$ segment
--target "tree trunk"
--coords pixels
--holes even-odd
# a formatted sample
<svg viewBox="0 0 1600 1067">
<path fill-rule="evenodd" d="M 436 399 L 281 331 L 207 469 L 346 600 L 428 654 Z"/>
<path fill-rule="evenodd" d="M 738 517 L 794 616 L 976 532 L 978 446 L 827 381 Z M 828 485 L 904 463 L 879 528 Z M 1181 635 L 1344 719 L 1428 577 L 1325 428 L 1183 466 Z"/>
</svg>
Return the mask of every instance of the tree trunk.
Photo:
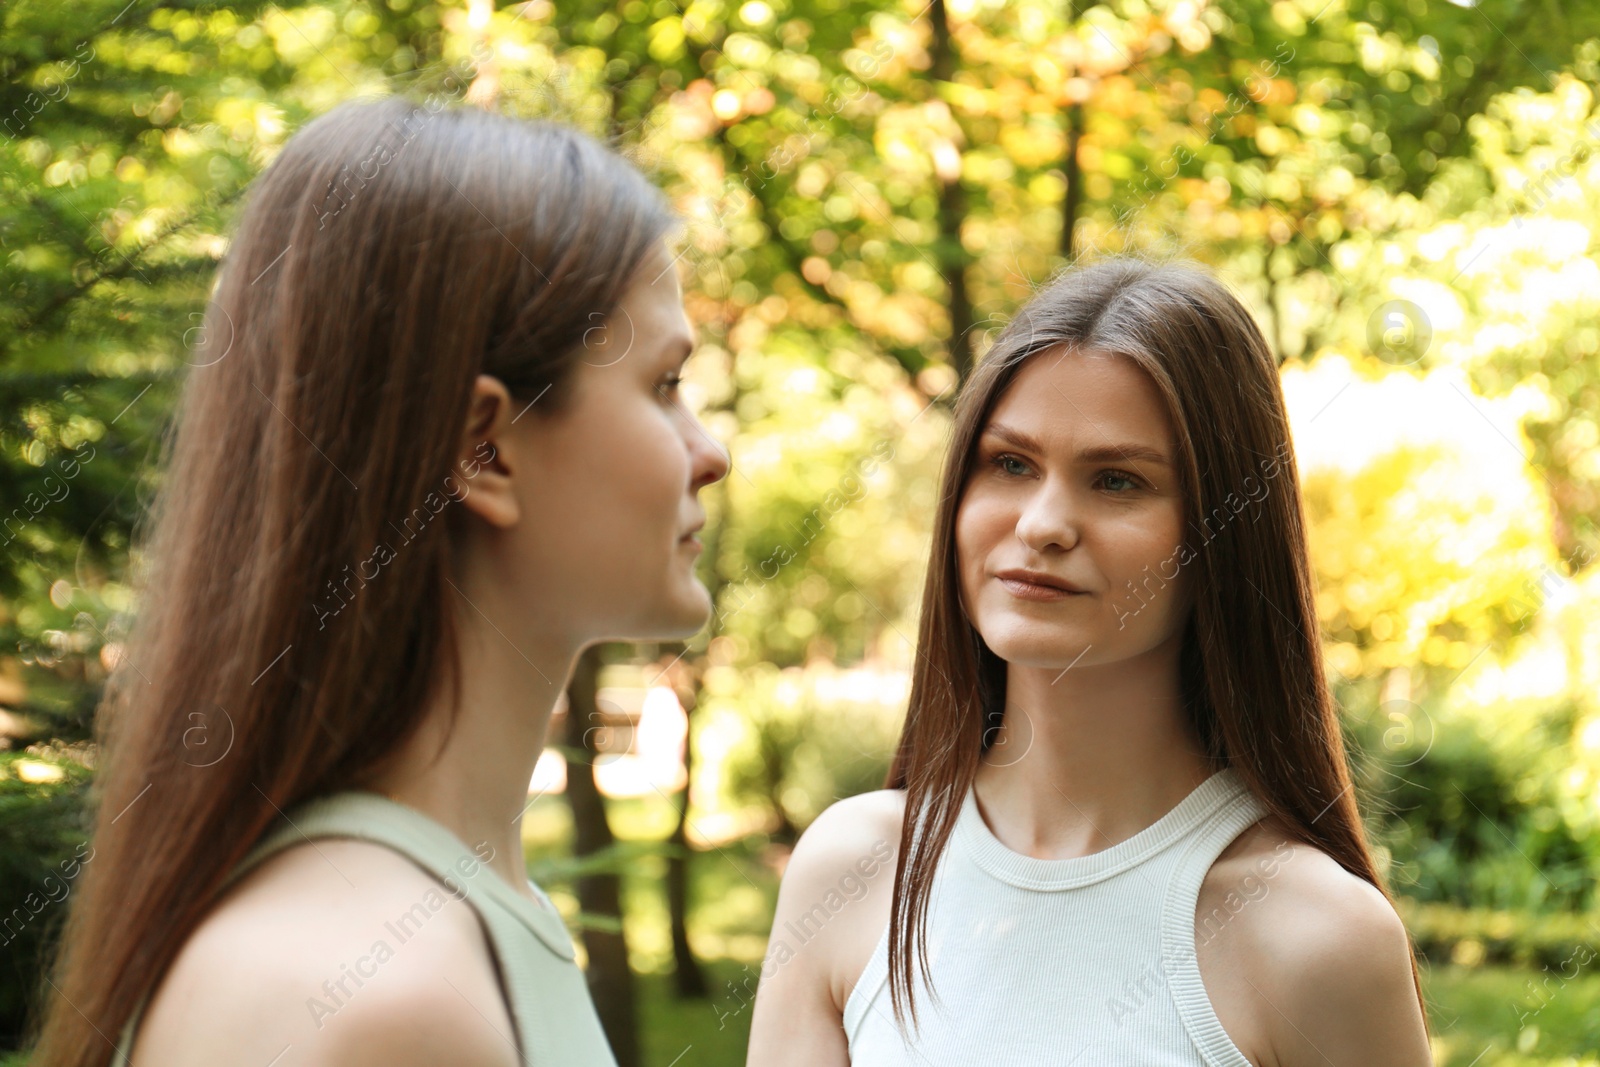
<svg viewBox="0 0 1600 1067">
<path fill-rule="evenodd" d="M 781 798 L 788 756 L 791 751 L 764 738 L 761 747 L 768 801 L 775 818 L 775 827 L 771 834 L 773 842 L 792 845 L 798 840 L 799 830 L 790 818 Z"/>
<path fill-rule="evenodd" d="M 950 321 L 950 335 L 947 347 L 947 357 L 960 382 L 965 382 L 973 366 L 973 348 L 972 343 L 973 313 L 964 272 L 971 258 L 961 242 L 961 228 L 966 212 L 966 199 L 958 168 L 953 176 L 939 175 L 938 223 L 939 231 L 937 246 L 938 268 L 948 287 L 948 313 Z M 955 71 L 956 59 L 950 36 L 947 10 L 944 0 L 933 0 L 929 9 L 932 30 L 931 75 L 934 81 L 951 82 Z"/>
<path fill-rule="evenodd" d="M 633 981 L 628 962 L 626 940 L 622 927 L 621 880 L 617 873 L 598 873 L 577 878 L 577 895 L 581 913 L 615 918 L 619 926 L 616 933 L 584 928 L 582 936 L 588 957 L 587 982 L 619 1067 L 638 1067 L 639 1061 Z M 575 856 L 582 857 L 610 847 L 614 841 L 592 770 L 596 752 L 595 729 L 600 722 L 596 699 L 601 647 L 594 646 L 582 653 L 568 689 L 567 746 L 585 755 L 569 757 L 566 796 L 573 815 Z"/>
<path fill-rule="evenodd" d="M 708 996 L 704 973 L 692 952 L 687 936 L 687 914 L 689 906 L 689 864 L 693 854 L 687 838 L 691 787 L 694 769 L 694 720 L 700 702 L 704 660 L 687 654 L 668 669 L 668 680 L 678 694 L 687 718 L 684 755 L 685 787 L 675 798 L 677 820 L 670 839 L 673 849 L 668 868 L 668 899 L 675 968 L 673 989 L 680 998 Z M 710 626 L 715 633 L 722 623 L 717 609 L 728 581 L 722 563 L 723 539 L 733 520 L 726 479 L 706 490 L 719 495 L 715 511 L 720 521 L 708 524 L 704 536 L 704 558 L 710 562 L 706 583 L 713 614 Z M 734 409 L 742 393 L 736 385 L 723 410 Z"/>
<path fill-rule="evenodd" d="M 1067 109 L 1066 147 L 1063 160 L 1065 183 L 1060 241 L 1060 254 L 1070 263 L 1074 260 L 1075 250 L 1074 232 L 1082 197 L 1083 178 L 1079 161 L 1079 146 L 1084 127 L 1084 110 L 1081 103 L 1072 103 Z"/>
<path fill-rule="evenodd" d="M 1079 159 L 1079 147 L 1085 127 L 1085 112 L 1082 102 L 1068 104 L 1066 114 L 1066 145 L 1063 160 L 1063 168 L 1065 187 L 1059 248 L 1061 255 L 1071 264 L 1075 255 L 1075 228 L 1083 198 L 1083 177 Z M 1075 29 L 1084 12 L 1097 4 L 1100 0 L 1069 0 L 1067 7 L 1068 26 Z"/>
<path fill-rule="evenodd" d="M 685 786 L 674 796 L 677 818 L 670 840 L 672 851 L 668 858 L 667 881 L 669 915 L 674 961 L 674 991 L 679 998 L 707 997 L 707 986 L 703 972 L 692 952 L 687 933 L 687 915 L 689 904 L 689 861 L 691 857 L 687 837 L 689 798 L 693 772 L 693 718 L 699 695 L 697 675 L 688 687 L 677 687 L 688 719 L 684 750 Z"/>
</svg>

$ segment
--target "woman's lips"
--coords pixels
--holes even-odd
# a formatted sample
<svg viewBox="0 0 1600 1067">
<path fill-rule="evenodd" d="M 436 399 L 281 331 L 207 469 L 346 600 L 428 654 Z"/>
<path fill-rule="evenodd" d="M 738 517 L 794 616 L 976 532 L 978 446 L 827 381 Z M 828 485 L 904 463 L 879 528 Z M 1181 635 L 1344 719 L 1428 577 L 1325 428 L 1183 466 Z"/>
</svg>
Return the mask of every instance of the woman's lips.
<svg viewBox="0 0 1600 1067">
<path fill-rule="evenodd" d="M 1072 592 L 1053 587 L 1010 578 L 996 578 L 1013 596 L 1021 599 L 1039 601 L 1054 601 L 1088 594 Z"/>
</svg>

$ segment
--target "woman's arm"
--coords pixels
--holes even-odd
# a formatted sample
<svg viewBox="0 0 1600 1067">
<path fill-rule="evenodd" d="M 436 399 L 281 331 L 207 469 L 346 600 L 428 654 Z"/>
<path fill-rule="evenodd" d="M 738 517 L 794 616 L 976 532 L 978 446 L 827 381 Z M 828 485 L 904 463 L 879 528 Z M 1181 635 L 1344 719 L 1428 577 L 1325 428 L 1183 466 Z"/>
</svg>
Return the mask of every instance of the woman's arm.
<svg viewBox="0 0 1600 1067">
<path fill-rule="evenodd" d="M 904 793 L 881 789 L 834 803 L 809 826 L 796 845 L 784 874 L 755 1001 L 747 1063 L 753 1067 L 847 1067 L 849 1060 L 842 1013 L 850 993 L 888 923 Z"/>
<path fill-rule="evenodd" d="M 1361 886 L 1326 901 L 1320 915 L 1308 921 L 1306 933 L 1295 947 L 1296 966 L 1281 986 L 1281 1013 L 1272 1041 L 1283 1067 L 1431 1067 L 1433 1061 L 1412 976 L 1410 943 L 1402 922 L 1388 901 L 1366 882 L 1351 878 Z"/>
</svg>

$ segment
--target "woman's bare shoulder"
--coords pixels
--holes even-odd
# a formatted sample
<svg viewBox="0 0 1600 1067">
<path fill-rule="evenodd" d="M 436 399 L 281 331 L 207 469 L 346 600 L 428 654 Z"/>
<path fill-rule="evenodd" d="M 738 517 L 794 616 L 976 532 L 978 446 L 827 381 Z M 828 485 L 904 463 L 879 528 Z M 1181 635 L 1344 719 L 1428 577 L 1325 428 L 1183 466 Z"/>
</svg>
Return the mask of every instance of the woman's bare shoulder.
<svg viewBox="0 0 1600 1067">
<path fill-rule="evenodd" d="M 888 921 L 904 800 L 903 791 L 878 790 L 836 801 L 814 819 L 797 842 L 783 871 L 768 948 L 757 984 L 748 1057 L 752 1064 L 844 1064 L 849 1055 L 841 1023 L 844 1005 Z"/>
<path fill-rule="evenodd" d="M 803 833 L 795 852 L 798 857 L 803 847 L 814 853 L 832 853 L 842 845 L 872 844 L 886 838 L 891 846 L 898 840 L 906 802 L 906 791 L 897 789 L 878 789 L 837 800 L 822 811 Z"/>
<path fill-rule="evenodd" d="M 294 846 L 269 858 L 229 889 L 186 941 L 146 1009 L 137 1036 L 132 1067 L 230 1062 L 274 1063 L 275 1067 L 377 1062 L 422 1063 L 440 1060 L 507 1067 L 517 1064 L 514 1035 L 487 938 L 473 908 L 403 856 L 381 845 L 348 839 L 321 839 Z"/>
<path fill-rule="evenodd" d="M 863 793 L 836 801 L 820 813 L 800 836 L 785 866 L 782 883 L 794 890 L 824 890 L 850 872 L 866 878 L 891 859 L 898 848 L 906 794 L 901 790 L 882 789 Z"/>
<path fill-rule="evenodd" d="M 838 800 L 816 818 L 799 840 L 786 868 L 769 953 L 800 953 L 808 949 L 819 957 L 817 969 L 835 1009 L 841 1012 L 889 921 L 895 868 L 906 798 L 904 790 L 881 789 Z"/>
<path fill-rule="evenodd" d="M 1205 878 L 1197 904 L 1196 934 L 1203 979 L 1227 1031 L 1239 1031 L 1260 1051 L 1260 1062 L 1287 1065 L 1320 1061 L 1320 1057 L 1383 1064 L 1426 1063 L 1427 1046 L 1412 977 L 1409 939 L 1402 921 L 1384 893 L 1271 816 L 1250 827 L 1224 850 Z"/>
<path fill-rule="evenodd" d="M 1353 918 L 1397 928 L 1400 919 L 1384 894 L 1369 882 L 1345 869 L 1339 862 L 1274 816 L 1265 817 L 1238 835 L 1218 857 L 1204 879 L 1196 918 L 1217 917 L 1216 910 L 1242 916 L 1253 911 L 1258 919 L 1250 927 L 1261 932 L 1284 920 L 1292 919 L 1297 942 L 1332 933 Z M 1273 930 L 1273 939 L 1281 944 L 1283 931 Z"/>
</svg>

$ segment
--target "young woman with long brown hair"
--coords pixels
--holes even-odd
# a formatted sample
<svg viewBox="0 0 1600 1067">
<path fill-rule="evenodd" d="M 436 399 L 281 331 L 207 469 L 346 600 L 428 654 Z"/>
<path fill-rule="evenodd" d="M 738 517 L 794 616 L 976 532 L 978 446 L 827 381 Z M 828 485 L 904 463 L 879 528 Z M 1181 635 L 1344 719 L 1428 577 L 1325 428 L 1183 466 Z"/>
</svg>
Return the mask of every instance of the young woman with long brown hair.
<svg viewBox="0 0 1600 1067">
<path fill-rule="evenodd" d="M 1052 1064 L 1224 1067 L 1420 1067 L 1431 1062 L 1424 1010 L 1409 941 L 1366 844 L 1321 655 L 1299 486 L 1276 364 L 1246 309 L 1203 269 L 1121 258 L 1066 272 L 1019 313 L 966 383 L 957 405 L 933 537 L 907 718 L 885 789 L 835 802 L 802 835 L 786 871 L 752 1022 L 751 1064 Z"/>
<path fill-rule="evenodd" d="M 526 875 L 520 833 L 528 786 L 552 712 L 582 649 L 603 639 L 687 637 L 710 617 L 709 595 L 695 576 L 700 489 L 727 473 L 727 457 L 679 401 L 678 374 L 695 341 L 664 238 L 674 223 L 661 195 L 621 157 L 574 130 L 465 109 L 420 107 L 398 99 L 343 105 L 299 130 L 255 184 L 206 313 L 204 342 L 189 372 L 146 545 L 149 569 L 133 634 L 105 695 L 92 853 L 80 877 L 33 1062 L 51 1067 L 253 1065 L 614 1064 L 559 912 Z"/>
</svg>

